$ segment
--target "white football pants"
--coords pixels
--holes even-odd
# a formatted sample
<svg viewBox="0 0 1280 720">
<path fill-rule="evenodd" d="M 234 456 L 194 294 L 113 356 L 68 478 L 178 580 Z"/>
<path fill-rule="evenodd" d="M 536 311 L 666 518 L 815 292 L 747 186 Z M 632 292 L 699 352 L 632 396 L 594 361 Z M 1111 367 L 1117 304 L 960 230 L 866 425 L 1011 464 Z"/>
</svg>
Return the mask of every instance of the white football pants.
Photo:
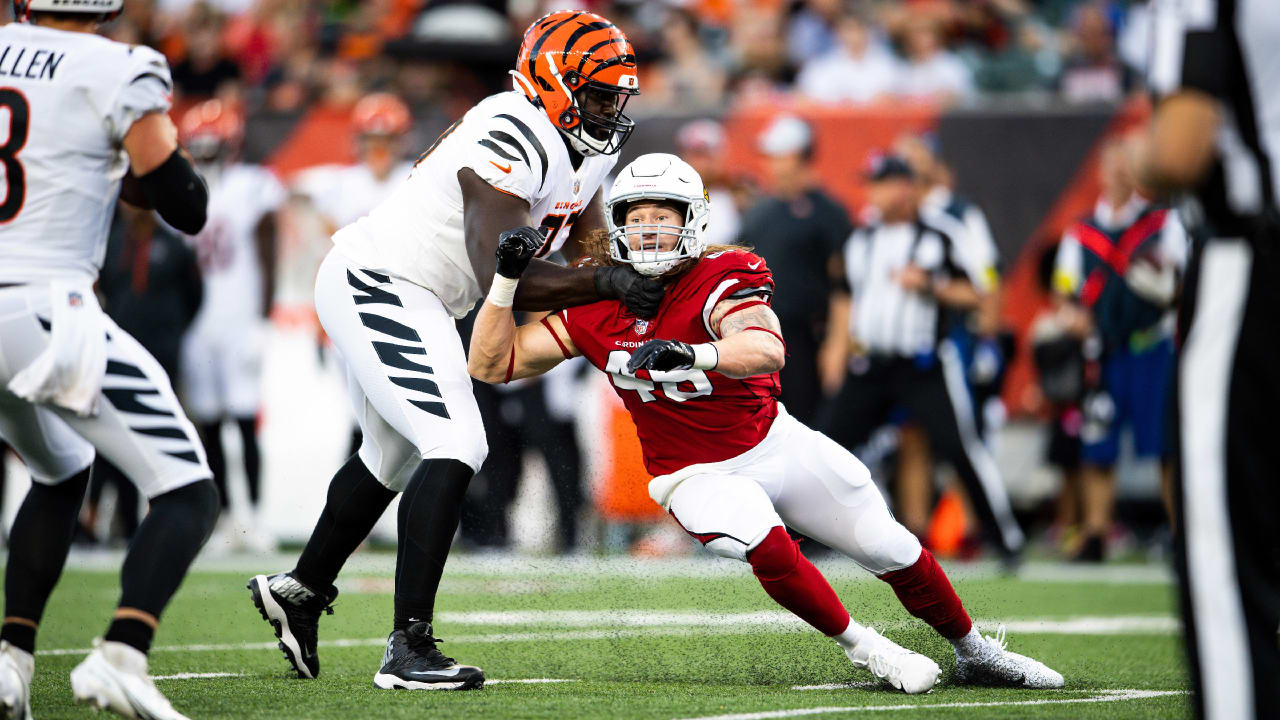
<svg viewBox="0 0 1280 720">
<path fill-rule="evenodd" d="M 203 447 L 177 400 L 166 374 L 150 353 L 106 316 L 102 316 L 108 362 L 95 417 L 81 417 L 64 408 L 30 403 L 7 390 L 8 382 L 42 352 L 49 343 L 50 293 L 48 284 L 34 283 L 0 289 L 0 436 L 13 447 L 27 466 L 35 483 L 58 484 L 87 468 L 98 451 L 123 472 L 148 499 L 210 476 Z"/>
<path fill-rule="evenodd" d="M 349 396 L 364 439 L 358 454 L 367 468 L 390 490 L 401 492 L 422 458 L 456 459 L 478 471 L 489 451 L 456 323 L 431 291 L 402 279 L 359 267 L 334 248 L 323 260 L 316 281 L 316 309 L 320 322 L 346 364 Z"/>
<path fill-rule="evenodd" d="M 684 529 L 717 555 L 744 561 L 748 552 L 757 546 L 773 527 L 784 525 L 843 553 L 877 576 L 913 565 L 921 554 L 921 545 L 914 535 L 894 519 L 868 470 L 856 457 L 830 439 L 793 418 L 780 405 L 780 412 L 764 441 L 744 454 L 721 462 L 696 465 L 650 481 L 650 496 L 670 512 Z"/>
</svg>

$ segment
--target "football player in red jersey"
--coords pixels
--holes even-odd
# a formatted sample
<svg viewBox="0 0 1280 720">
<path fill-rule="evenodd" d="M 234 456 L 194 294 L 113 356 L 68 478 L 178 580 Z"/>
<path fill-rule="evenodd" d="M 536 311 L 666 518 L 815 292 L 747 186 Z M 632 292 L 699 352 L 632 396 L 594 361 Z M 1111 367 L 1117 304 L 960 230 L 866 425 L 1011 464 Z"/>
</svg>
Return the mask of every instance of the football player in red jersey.
<svg viewBox="0 0 1280 720">
<path fill-rule="evenodd" d="M 958 683 L 1041 688 L 1062 688 L 1063 677 L 1038 661 L 1004 650 L 1003 627 L 995 639 L 981 637 L 934 557 L 890 513 L 866 466 L 836 443 L 791 417 L 777 399 L 786 346 L 770 303 L 774 288 L 765 260 L 741 247 L 707 247 L 704 239 L 711 209 L 700 178 L 690 166 L 671 154 L 642 155 L 621 172 L 606 205 L 609 262 L 629 265 L 644 275 L 664 277 L 666 294 L 653 320 L 639 319 L 618 301 L 604 301 L 551 314 L 539 322 L 515 327 L 511 302 L 523 268 L 544 241 L 533 232 L 505 232 L 499 242 L 496 277 L 478 315 L 470 346 L 468 369 L 474 378 L 493 383 L 540 374 L 567 358 L 582 355 L 609 376 L 636 424 L 651 482 L 650 495 L 690 534 L 715 554 L 748 562 L 768 595 L 837 642 L 855 666 L 868 670 L 887 684 L 911 694 L 928 691 L 936 684 L 941 669 L 932 659 L 907 650 L 853 620 L 820 572 L 805 558 L 784 527 L 789 526 L 845 554 L 892 586 L 906 610 L 930 624 L 956 647 Z"/>
</svg>

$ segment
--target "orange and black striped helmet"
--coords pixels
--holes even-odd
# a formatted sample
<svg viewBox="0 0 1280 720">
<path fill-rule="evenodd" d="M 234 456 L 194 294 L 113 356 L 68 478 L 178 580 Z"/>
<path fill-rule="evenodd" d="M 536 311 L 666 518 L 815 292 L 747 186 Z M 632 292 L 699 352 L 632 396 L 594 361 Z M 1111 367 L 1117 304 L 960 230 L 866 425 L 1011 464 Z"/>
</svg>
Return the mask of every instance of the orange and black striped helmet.
<svg viewBox="0 0 1280 720">
<path fill-rule="evenodd" d="M 355 105 L 352 112 L 352 125 L 358 135 L 402 135 L 410 129 L 411 117 L 408 106 L 395 94 L 384 92 L 375 92 L 362 97 Z"/>
<path fill-rule="evenodd" d="M 222 100 L 212 99 L 200 103 L 188 109 L 182 116 L 178 126 L 179 142 L 198 160 L 204 162 L 232 159 L 238 156 L 245 131 L 245 118 L 237 106 Z"/>
<path fill-rule="evenodd" d="M 622 113 L 628 98 L 639 93 L 634 51 L 623 33 L 604 17 L 585 11 L 557 11 L 538 19 L 526 30 L 513 75 L 517 86 L 534 104 L 540 106 L 550 120 L 567 138 L 571 147 L 584 155 L 613 154 L 626 142 L 634 128 L 634 122 Z"/>
</svg>

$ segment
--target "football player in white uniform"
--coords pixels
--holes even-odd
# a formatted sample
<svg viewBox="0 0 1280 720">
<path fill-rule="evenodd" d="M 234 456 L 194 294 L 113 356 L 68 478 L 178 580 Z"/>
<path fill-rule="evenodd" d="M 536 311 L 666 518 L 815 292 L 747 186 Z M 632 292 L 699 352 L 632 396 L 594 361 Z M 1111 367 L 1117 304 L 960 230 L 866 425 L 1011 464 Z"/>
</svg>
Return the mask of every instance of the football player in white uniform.
<svg viewBox="0 0 1280 720">
<path fill-rule="evenodd" d="M 0 205 L 0 435 L 22 456 L 34 480 L 12 527 L 5 581 L 5 615 L 0 634 L 0 717 L 29 717 L 36 630 L 67 555 L 96 450 L 112 462 L 149 498 L 150 508 L 123 561 L 120 602 L 102 641 L 70 674 L 74 699 L 130 717 L 181 718 L 147 676 L 147 654 L 159 617 L 209 533 L 217 512 L 217 496 L 196 431 L 178 404 L 165 372 L 151 355 L 103 314 L 92 289 L 103 260 L 109 223 L 125 172 L 131 173 L 125 199 L 156 209 L 173 227 L 194 234 L 205 224 L 207 188 L 177 144 L 177 130 L 169 119 L 171 79 L 165 58 L 150 48 L 117 43 L 94 34 L 99 22 L 121 10 L 122 0 L 25 0 L 14 3 L 17 22 L 0 28 L 0 120 L 8 125 L 0 154 L 5 199 Z"/>
<path fill-rule="evenodd" d="M 308 169 L 299 173 L 293 184 L 293 191 L 309 198 L 316 211 L 327 222 L 329 234 L 352 223 L 368 214 L 398 188 L 413 169 L 413 163 L 401 161 L 401 144 L 411 125 L 410 109 L 397 97 L 391 93 L 380 92 L 367 95 L 358 101 L 352 111 L 352 124 L 355 131 L 359 163 L 351 165 L 326 165 Z"/>
<path fill-rule="evenodd" d="M 238 161 L 244 130 L 244 120 L 239 111 L 220 100 L 209 100 L 189 109 L 182 117 L 178 138 L 196 160 L 210 188 L 207 224 L 191 241 L 199 262 L 204 285 L 204 301 L 183 342 L 180 386 L 186 404 L 205 444 L 212 476 L 221 494 L 223 511 L 229 508 L 226 461 L 221 438 L 222 423 L 230 421 L 238 428 L 251 513 L 256 514 L 260 496 L 260 458 L 255 421 L 259 410 L 262 357 L 275 282 L 276 252 L 276 211 L 284 201 L 285 190 L 270 169 Z M 232 519 L 224 514 L 212 544 L 240 544 L 251 550 L 274 550 L 274 544 L 260 522 L 252 522 L 249 527 L 223 533 Z"/>
<path fill-rule="evenodd" d="M 485 675 L 477 668 L 458 664 L 438 651 L 431 624 L 435 597 L 467 485 L 489 452 L 454 320 L 462 317 L 490 290 L 500 236 L 518 235 L 539 242 L 539 258 L 559 249 L 576 259 L 586 233 L 606 227 L 599 189 L 635 124 L 622 113 L 627 98 L 639 92 L 634 53 L 624 34 L 605 18 L 586 12 L 562 10 L 535 21 L 526 31 L 514 72 L 515 90 L 490 96 L 473 107 L 422 154 L 408 179 L 371 213 L 334 234 L 335 247 L 321 265 L 316 282 L 316 309 L 321 323 L 347 364 L 350 395 L 365 438 L 359 450 L 333 477 L 323 512 L 294 570 L 250 579 L 251 596 L 300 678 L 318 676 L 317 622 L 337 594 L 333 583 L 346 558 L 361 543 L 396 493 L 401 492 L 394 625 L 375 684 L 380 688 L 463 689 L 482 687 Z M 627 268 L 567 268 L 541 260 L 532 262 L 512 300 L 520 310 L 546 310 L 614 298 L 649 318 L 662 298 L 662 285 Z"/>
</svg>

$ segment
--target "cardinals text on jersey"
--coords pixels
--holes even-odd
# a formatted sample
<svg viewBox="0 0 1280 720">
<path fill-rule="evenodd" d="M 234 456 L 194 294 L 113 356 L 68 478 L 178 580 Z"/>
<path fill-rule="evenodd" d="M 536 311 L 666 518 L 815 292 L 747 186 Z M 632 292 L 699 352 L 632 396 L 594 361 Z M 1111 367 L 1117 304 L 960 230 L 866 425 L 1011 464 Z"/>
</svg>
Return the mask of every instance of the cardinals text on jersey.
<svg viewBox="0 0 1280 720">
<path fill-rule="evenodd" d="M 124 45 L 93 34 L 57 30 L 23 23 L 11 23 L 0 28 L 0 124 L 7 123 L 0 155 L 4 200 L 0 204 L 0 282 L 24 282 L 70 277 L 91 280 L 97 276 L 104 254 L 107 230 L 128 160 L 120 144 L 134 122 L 145 114 L 169 110 L 171 83 L 168 65 L 162 55 L 147 47 Z"/>
<path fill-rule="evenodd" d="M 457 172 L 468 167 L 494 188 L 530 202 L 532 222 L 541 226 L 548 240 L 539 255 L 546 255 L 563 245 L 578 214 L 586 207 L 615 163 L 617 155 L 586 156 L 575 171 L 561 135 L 543 113 L 518 92 L 504 92 L 482 100 L 448 130 L 420 158 L 409 178 L 386 200 L 365 217 L 335 233 L 335 246 L 355 264 L 406 279 L 435 293 L 454 317 L 463 317 L 482 295 L 467 255 L 463 227 L 463 200 Z"/>
<path fill-rule="evenodd" d="M 763 259 L 747 251 L 728 251 L 707 255 L 669 286 L 655 319 L 647 321 L 636 318 L 618 301 L 605 301 L 560 312 L 574 346 L 596 367 L 608 373 L 616 392 L 622 398 L 635 423 L 647 470 L 653 475 L 665 475 L 694 464 L 717 462 L 737 456 L 761 443 L 778 413 L 777 402 L 780 387 L 777 373 L 740 379 L 730 378 L 714 371 L 688 370 L 666 372 L 641 370 L 634 374 L 625 370 L 632 351 L 653 338 L 699 343 L 720 340 L 709 323 L 713 308 L 722 300 L 754 294 L 772 295 L 772 276 Z"/>
</svg>

